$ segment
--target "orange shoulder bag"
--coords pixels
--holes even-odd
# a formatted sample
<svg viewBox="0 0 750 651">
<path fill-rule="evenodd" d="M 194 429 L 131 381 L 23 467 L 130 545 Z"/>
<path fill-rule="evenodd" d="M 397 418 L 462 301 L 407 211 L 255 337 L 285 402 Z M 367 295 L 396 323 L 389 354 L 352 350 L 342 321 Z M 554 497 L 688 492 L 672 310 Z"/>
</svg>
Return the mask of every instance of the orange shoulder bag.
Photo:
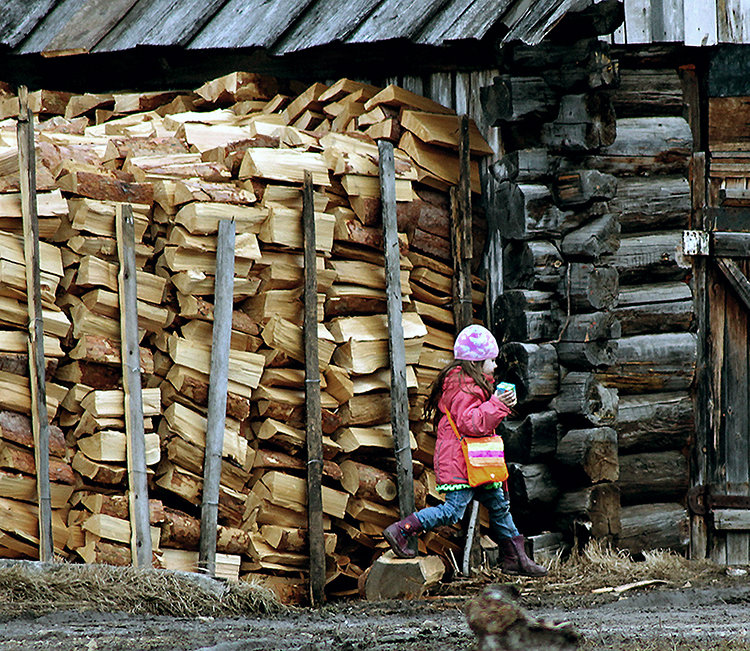
<svg viewBox="0 0 750 651">
<path fill-rule="evenodd" d="M 456 436 L 460 442 L 466 463 L 468 480 L 469 485 L 473 487 L 492 482 L 504 482 L 509 477 L 504 455 L 504 447 L 502 437 L 495 435 L 484 437 L 466 437 L 460 435 L 450 412 L 446 409 L 445 413 Z"/>
</svg>

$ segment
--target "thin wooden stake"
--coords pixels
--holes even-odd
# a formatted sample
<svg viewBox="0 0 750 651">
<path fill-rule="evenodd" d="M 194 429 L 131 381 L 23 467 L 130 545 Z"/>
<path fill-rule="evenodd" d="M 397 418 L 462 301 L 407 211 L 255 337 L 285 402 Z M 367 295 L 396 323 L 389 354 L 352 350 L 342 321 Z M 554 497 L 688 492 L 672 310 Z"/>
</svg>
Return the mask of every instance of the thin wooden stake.
<svg viewBox="0 0 750 651">
<path fill-rule="evenodd" d="M 24 240 L 24 250 L 29 322 L 28 326 L 29 338 L 28 342 L 31 404 L 31 417 L 34 441 L 39 519 L 39 554 L 41 562 L 53 561 L 53 542 L 51 518 L 51 503 L 49 469 L 49 424 L 46 399 L 43 316 L 41 297 L 40 271 L 39 232 L 36 193 L 36 158 L 34 138 L 33 115 L 28 106 L 28 96 L 26 87 L 19 87 L 19 110 L 17 134 L 19 161 L 19 173 Z"/>
<path fill-rule="evenodd" d="M 402 315 L 402 297 L 400 279 L 400 253 L 397 229 L 394 152 L 392 143 L 381 138 L 378 142 L 379 156 L 379 171 L 384 245 L 391 384 L 391 423 L 397 467 L 397 479 L 400 514 L 402 518 L 414 512 L 415 502 L 413 483 L 413 471 L 408 414 L 408 397 L 406 379 L 406 362 Z M 416 538 L 410 538 L 410 545 L 416 546 Z"/>
<path fill-rule="evenodd" d="M 123 373 L 124 407 L 127 442 L 127 459 L 129 486 L 129 511 L 131 530 L 131 555 L 133 566 L 140 568 L 152 567 L 152 547 L 151 543 L 143 410 L 138 329 L 134 220 L 132 208 L 129 204 L 118 204 L 116 214 L 116 230 L 118 254 L 120 267 L 118 277 L 121 335 L 121 352 Z"/>
<path fill-rule="evenodd" d="M 310 594 L 312 606 L 318 607 L 325 602 L 325 560 L 322 497 L 322 468 L 323 464 L 322 441 L 322 422 L 318 341 L 316 239 L 312 174 L 306 170 L 304 178 L 303 197 L 304 281 L 304 322 L 303 326 L 305 369 L 305 395 L 306 417 L 308 531 L 310 566 Z"/>
<path fill-rule="evenodd" d="M 226 403 L 233 303 L 234 260 L 235 244 L 235 220 L 220 220 L 218 229 L 212 340 L 210 367 L 206 439 L 204 462 L 199 558 L 199 567 L 211 577 L 215 577 L 218 513 L 223 443 L 226 415 Z"/>
</svg>

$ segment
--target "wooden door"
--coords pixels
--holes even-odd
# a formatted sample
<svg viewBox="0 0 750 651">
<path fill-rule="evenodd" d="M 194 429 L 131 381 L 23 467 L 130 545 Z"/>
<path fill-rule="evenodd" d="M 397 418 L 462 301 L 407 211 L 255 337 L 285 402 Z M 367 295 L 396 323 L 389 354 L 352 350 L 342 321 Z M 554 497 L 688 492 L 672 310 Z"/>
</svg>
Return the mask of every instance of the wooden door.
<svg viewBox="0 0 750 651">
<path fill-rule="evenodd" d="M 701 333 L 705 358 L 703 378 L 704 387 L 698 387 L 698 409 L 702 411 L 699 420 L 705 427 L 705 438 L 698 432 L 697 458 L 702 457 L 701 480 L 690 490 L 692 512 L 703 519 L 707 555 L 718 562 L 731 565 L 750 563 L 750 192 L 746 179 L 723 178 L 718 189 L 709 187 L 703 244 L 705 286 L 698 282 L 696 288 L 703 292 L 705 316 Z M 714 182 L 709 163 L 709 186 Z"/>
</svg>

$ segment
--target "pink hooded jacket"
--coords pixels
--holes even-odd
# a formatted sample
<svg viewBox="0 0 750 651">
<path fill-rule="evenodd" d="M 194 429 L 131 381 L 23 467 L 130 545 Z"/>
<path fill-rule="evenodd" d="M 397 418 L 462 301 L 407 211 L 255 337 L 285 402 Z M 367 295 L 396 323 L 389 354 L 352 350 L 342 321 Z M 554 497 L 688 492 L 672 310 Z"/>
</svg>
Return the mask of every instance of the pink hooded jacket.
<svg viewBox="0 0 750 651">
<path fill-rule="evenodd" d="M 492 434 L 500 422 L 510 413 L 510 409 L 493 394 L 488 400 L 484 400 L 482 391 L 473 380 L 457 367 L 450 372 L 444 380 L 443 391 L 438 406 L 443 415 L 439 420 L 434 458 L 434 466 L 437 484 L 468 484 L 466 465 L 460 443 L 445 415 L 446 408 L 450 413 L 461 436 L 486 436 Z"/>
</svg>

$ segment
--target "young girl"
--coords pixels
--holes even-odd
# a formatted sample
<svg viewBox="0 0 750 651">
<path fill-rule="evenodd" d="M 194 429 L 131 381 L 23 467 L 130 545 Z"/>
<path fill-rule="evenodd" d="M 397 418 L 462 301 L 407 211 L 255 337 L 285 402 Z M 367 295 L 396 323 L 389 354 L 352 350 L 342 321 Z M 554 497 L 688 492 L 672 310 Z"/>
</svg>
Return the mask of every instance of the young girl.
<svg viewBox="0 0 750 651">
<path fill-rule="evenodd" d="M 454 342 L 454 361 L 442 370 L 435 381 L 425 407 L 425 415 L 434 417 L 437 422 L 437 439 L 434 456 L 434 468 L 438 484 L 437 490 L 446 493 L 446 500 L 438 506 L 425 508 L 387 527 L 383 533 L 395 554 L 403 558 L 411 558 L 417 555 L 409 546 L 409 538 L 438 526 L 454 524 L 462 518 L 468 504 L 475 498 L 488 508 L 490 519 L 490 536 L 499 546 L 502 557 L 501 570 L 508 574 L 531 576 L 545 576 L 548 570 L 534 562 L 526 555 L 523 536 L 519 534 L 509 509 L 509 503 L 501 483 L 491 483 L 473 487 L 468 484 L 466 465 L 460 443 L 445 413 L 449 412 L 461 436 L 487 436 L 492 434 L 502 419 L 507 416 L 517 401 L 513 391 L 501 393 L 494 391 L 492 384 L 498 345 L 493 335 L 483 326 L 471 325 L 461 331 Z"/>
</svg>

